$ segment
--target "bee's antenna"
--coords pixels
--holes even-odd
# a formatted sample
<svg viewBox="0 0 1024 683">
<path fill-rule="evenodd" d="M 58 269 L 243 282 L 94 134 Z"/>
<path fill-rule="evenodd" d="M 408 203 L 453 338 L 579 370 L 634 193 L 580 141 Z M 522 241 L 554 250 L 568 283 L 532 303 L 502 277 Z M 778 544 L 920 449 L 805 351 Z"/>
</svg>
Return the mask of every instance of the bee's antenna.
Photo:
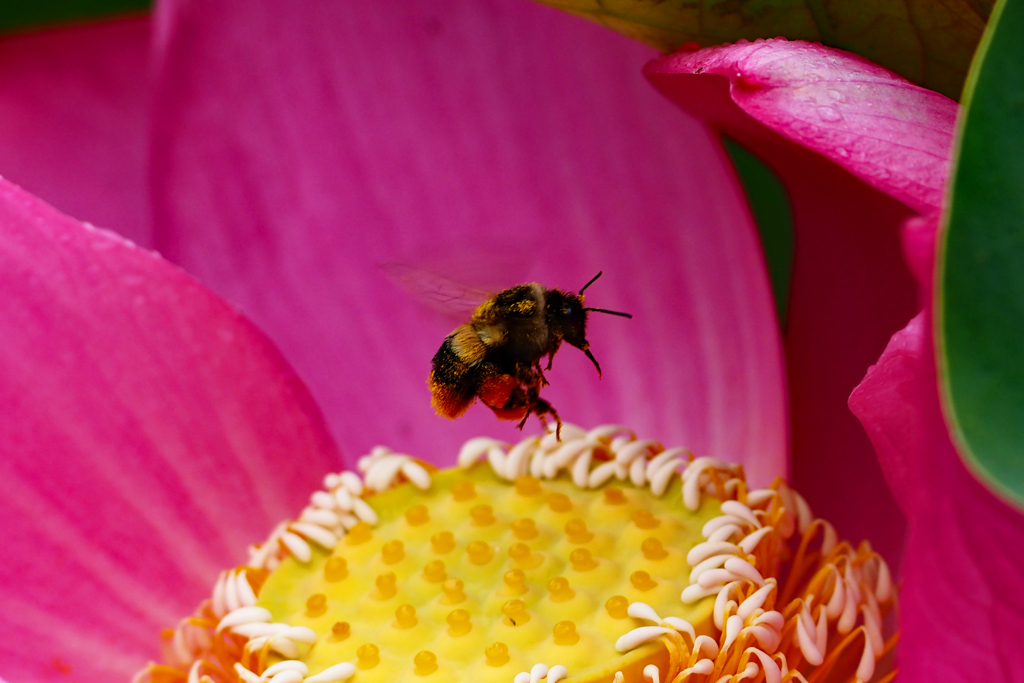
<svg viewBox="0 0 1024 683">
<path fill-rule="evenodd" d="M 599 312 L 619 316 L 628 318 L 632 319 L 632 315 L 627 313 L 597 308 L 588 308 L 590 307 L 582 309 L 585 311 Z"/>
<path fill-rule="evenodd" d="M 603 271 L 599 271 L 597 275 L 596 275 L 589 281 L 578 291 L 581 296 L 585 290 L 598 279 L 603 275 Z"/>
</svg>

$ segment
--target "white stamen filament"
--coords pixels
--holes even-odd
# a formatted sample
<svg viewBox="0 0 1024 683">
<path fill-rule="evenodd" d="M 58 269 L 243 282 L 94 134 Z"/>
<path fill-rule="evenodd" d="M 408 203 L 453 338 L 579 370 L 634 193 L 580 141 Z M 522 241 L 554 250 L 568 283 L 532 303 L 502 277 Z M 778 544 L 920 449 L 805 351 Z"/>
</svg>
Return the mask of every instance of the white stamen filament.
<svg viewBox="0 0 1024 683">
<path fill-rule="evenodd" d="M 331 666 L 318 674 L 304 678 L 304 683 L 334 683 L 346 680 L 355 675 L 356 669 L 352 663 L 344 662 Z"/>
<path fill-rule="evenodd" d="M 644 626 L 635 628 L 622 636 L 616 641 L 615 647 L 618 652 L 622 653 L 630 651 L 642 644 L 655 639 L 665 634 L 671 633 L 673 629 L 657 626 Z"/>
<path fill-rule="evenodd" d="M 298 661 L 284 661 L 270 666 L 263 672 L 262 676 L 271 678 L 281 672 L 288 671 L 296 671 L 300 673 L 304 676 L 309 673 L 308 667 L 305 663 Z"/>
<path fill-rule="evenodd" d="M 756 648 L 749 648 L 744 652 L 750 653 L 756 656 L 760 662 L 761 668 L 765 675 L 765 683 L 780 683 L 783 673 L 777 663 L 766 653 Z"/>
<path fill-rule="evenodd" d="M 692 583 L 695 577 L 693 573 L 697 571 L 697 567 L 703 562 L 709 558 L 715 556 L 726 556 L 735 554 L 740 550 L 737 545 L 724 541 L 706 541 L 693 547 L 688 553 L 686 558 L 688 563 L 694 568 L 690 576 L 690 582 Z"/>
</svg>

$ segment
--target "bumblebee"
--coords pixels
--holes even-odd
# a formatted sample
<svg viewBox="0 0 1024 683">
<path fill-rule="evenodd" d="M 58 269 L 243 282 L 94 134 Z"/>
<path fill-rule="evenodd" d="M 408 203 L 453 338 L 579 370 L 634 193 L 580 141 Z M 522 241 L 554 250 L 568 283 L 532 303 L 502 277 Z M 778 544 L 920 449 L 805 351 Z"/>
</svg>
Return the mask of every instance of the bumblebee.
<svg viewBox="0 0 1024 683">
<path fill-rule="evenodd" d="M 532 413 L 545 423 L 548 415 L 556 422 L 556 433 L 560 432 L 561 422 L 555 409 L 539 395 L 542 387 L 548 384 L 543 371 L 551 369 L 552 362 L 563 341 L 583 351 L 601 375 L 601 367 L 591 351 L 585 334 L 588 312 L 598 312 L 630 318 L 630 314 L 584 306 L 584 291 L 601 276 L 600 272 L 577 293 L 547 288 L 537 283 L 518 285 L 495 294 L 477 307 L 468 323 L 461 325 L 448 335 L 434 357 L 428 382 L 432 395 L 432 404 L 439 415 L 452 419 L 462 416 L 477 397 L 501 419 L 518 421 L 520 430 Z M 541 362 L 546 355 L 547 366 L 542 369 Z"/>
</svg>

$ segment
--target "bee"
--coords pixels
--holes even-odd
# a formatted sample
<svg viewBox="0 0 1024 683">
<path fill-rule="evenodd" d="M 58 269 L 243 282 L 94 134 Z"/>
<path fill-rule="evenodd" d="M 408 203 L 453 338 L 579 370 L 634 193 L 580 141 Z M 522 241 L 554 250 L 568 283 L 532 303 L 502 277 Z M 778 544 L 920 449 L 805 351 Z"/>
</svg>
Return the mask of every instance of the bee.
<svg viewBox="0 0 1024 683">
<path fill-rule="evenodd" d="M 546 425 L 548 415 L 556 422 L 556 435 L 560 438 L 561 420 L 552 405 L 539 396 L 541 388 L 548 384 L 543 371 L 551 369 L 553 358 L 563 342 L 580 349 L 591 360 L 600 376 L 601 368 L 591 351 L 585 334 L 588 312 L 597 312 L 632 318 L 626 313 L 584 306 L 584 291 L 601 276 L 600 272 L 576 293 L 547 288 L 537 283 L 523 284 L 500 291 L 478 306 L 467 323 L 460 326 L 448 335 L 433 358 L 428 382 L 432 395 L 432 404 L 439 415 L 452 419 L 462 416 L 478 397 L 500 419 L 520 421 L 518 427 L 522 429 L 530 415 L 534 414 Z M 542 369 L 541 362 L 546 355 L 547 366 Z"/>
</svg>

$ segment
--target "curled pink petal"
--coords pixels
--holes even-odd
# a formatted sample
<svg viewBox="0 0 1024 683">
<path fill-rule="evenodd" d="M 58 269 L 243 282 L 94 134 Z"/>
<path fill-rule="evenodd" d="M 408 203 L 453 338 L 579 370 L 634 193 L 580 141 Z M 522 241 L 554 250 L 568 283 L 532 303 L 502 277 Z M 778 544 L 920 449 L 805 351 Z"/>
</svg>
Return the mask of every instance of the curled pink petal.
<svg viewBox="0 0 1024 683">
<path fill-rule="evenodd" d="M 1018 680 L 1016 660 L 1020 633 L 1024 632 L 1024 585 L 1019 567 L 1024 566 L 1024 516 L 997 499 L 969 473 L 953 448 L 939 407 L 930 306 L 893 337 L 878 363 L 872 367 L 850 398 L 850 407 L 862 422 L 876 448 L 889 483 L 910 523 L 900 596 L 901 641 L 897 659 L 901 677 L 911 680 L 941 680 L 957 683 L 980 680 Z M 936 220 L 909 222 L 903 234 L 909 257 L 927 295 L 931 290 L 931 257 L 934 253 Z"/>
<path fill-rule="evenodd" d="M 144 246 L 151 245 L 146 162 L 148 147 L 150 21 L 147 16 L 2 37 L 0 41 L 0 82 L 4 85 L 0 102 L 0 174 L 67 214 L 112 230 Z"/>
<path fill-rule="evenodd" d="M 785 334 L 791 412 L 791 481 L 806 495 L 815 513 L 835 522 L 841 536 L 870 539 L 882 554 L 893 561 L 902 554 L 904 535 L 899 510 L 887 492 L 872 445 L 846 405 L 847 397 L 890 338 L 918 310 L 914 281 L 901 255 L 899 226 L 911 213 L 911 207 L 926 209 L 938 203 L 946 170 L 956 104 L 915 87 L 854 55 L 816 45 L 779 39 L 680 53 L 653 61 L 646 69 L 647 79 L 674 103 L 750 149 L 778 173 L 791 199 L 796 241 L 788 325 Z M 888 145 L 881 142 L 904 134 L 910 145 Z M 819 115 L 817 106 L 832 106 L 841 117 Z M 920 111 L 900 112 L 909 99 L 919 105 Z"/>
<path fill-rule="evenodd" d="M 865 182 L 922 213 L 940 206 L 951 153 L 951 136 L 958 108 L 955 102 L 944 96 L 919 86 L 857 55 L 809 42 L 772 39 L 705 49 L 690 53 L 680 52 L 655 61 L 645 70 L 652 79 L 663 73 L 727 77 L 730 96 L 739 108 L 762 125 L 807 148 L 820 153 Z"/>
<path fill-rule="evenodd" d="M 188 613 L 208 594 L 219 570 L 245 562 L 245 545 L 263 540 L 273 523 L 296 514 L 325 471 L 340 466 L 337 452 L 305 388 L 265 337 L 242 317 L 177 268 L 107 232 L 80 225 L 15 186 L 0 180 L 0 453 L 0 544 L 5 552 L 0 567 L 0 669 L 11 683 L 28 683 L 62 676 L 85 683 L 128 679 L 148 659 L 158 657 L 158 633 Z"/>
<path fill-rule="evenodd" d="M 310 384 L 346 452 L 364 452 L 379 442 L 422 457 L 450 460 L 463 440 L 485 432 L 512 442 L 519 434 L 479 404 L 454 423 L 433 415 L 426 383 L 431 358 L 456 323 L 440 318 L 386 278 L 378 263 L 460 264 L 453 276 L 482 274 L 506 286 L 530 280 L 576 290 L 601 269 L 605 276 L 587 292 L 588 304 L 633 313 L 633 321 L 593 314 L 587 330 L 604 379 L 575 348 L 559 351 L 544 394 L 566 420 L 586 424 L 623 420 L 645 435 L 747 463 L 750 477 L 763 482 L 785 467 L 785 410 L 780 345 L 757 237 L 721 151 L 706 131 L 662 100 L 636 73 L 653 52 L 623 38 L 532 3 L 357 0 L 323 6 L 219 0 L 210 3 L 168 2 L 160 6 L 161 84 L 157 93 L 153 174 L 159 248 L 250 314 L 274 338 Z"/>
</svg>

